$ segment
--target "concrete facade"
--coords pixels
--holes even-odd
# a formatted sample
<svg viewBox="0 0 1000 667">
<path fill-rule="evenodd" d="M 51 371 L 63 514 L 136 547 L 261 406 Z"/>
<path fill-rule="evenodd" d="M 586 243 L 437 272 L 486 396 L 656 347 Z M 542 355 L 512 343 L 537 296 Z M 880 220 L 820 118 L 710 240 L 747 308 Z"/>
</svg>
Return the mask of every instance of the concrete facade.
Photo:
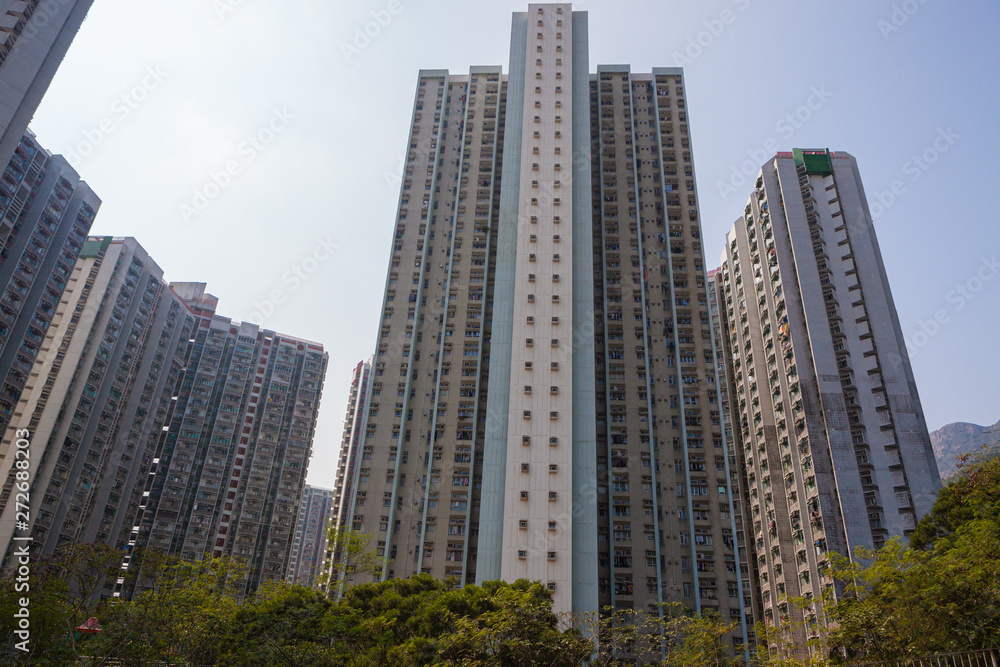
<svg viewBox="0 0 1000 667">
<path fill-rule="evenodd" d="M 350 517 L 349 512 L 354 499 L 354 484 L 357 479 L 357 472 L 363 461 L 371 460 L 372 455 L 370 451 L 362 453 L 361 444 L 366 425 L 364 420 L 371 394 L 373 357 L 366 361 L 360 362 L 352 372 L 350 390 L 344 424 L 341 446 L 328 523 L 328 528 L 337 531 L 350 529 Z M 326 578 L 322 582 L 324 590 L 331 591 L 340 577 L 337 566 L 341 555 L 336 551 L 333 543 L 327 542 L 322 568 Z"/>
<path fill-rule="evenodd" d="M 335 527 L 343 526 L 346 520 L 348 507 L 353 491 L 354 470 L 360 465 L 361 455 L 360 444 L 364 426 L 363 419 L 370 392 L 373 359 L 369 357 L 368 361 L 360 362 L 352 373 L 351 385 L 346 413 L 331 510 L 331 524 Z"/>
<path fill-rule="evenodd" d="M 93 3 L 93 0 L 0 0 L 0 164 L 5 164 L 12 156 L 62 61 Z"/>
<path fill-rule="evenodd" d="M 290 583 L 310 588 L 319 587 L 327 545 L 327 533 L 334 497 L 334 491 L 305 485 L 294 535 L 286 579 Z"/>
<path fill-rule="evenodd" d="M 135 540 L 136 551 L 150 549 L 193 561 L 224 555 L 244 561 L 248 570 L 243 592 L 250 593 L 262 583 L 286 579 L 307 470 L 328 357 L 321 345 L 264 329 L 249 323 L 238 323 L 216 313 L 217 298 L 205 293 L 204 283 L 171 283 L 170 287 L 194 315 L 196 322 L 187 353 L 185 375 L 174 399 L 175 404 L 158 450 L 156 475 L 152 479 Z"/>
<path fill-rule="evenodd" d="M 16 528 L 14 503 L 5 503 L 0 521 L 0 539 L 9 565 L 15 533 L 32 536 L 31 553 L 36 556 L 51 554 L 63 544 L 101 542 L 126 550 L 149 475 L 153 472 L 156 442 L 165 423 L 174 387 L 182 373 L 184 355 L 194 320 L 162 280 L 162 271 L 133 238 L 97 237 L 85 242 L 11 422 L 29 431 L 31 443 L 29 527 Z M 0 461 L 3 470 L 13 469 L 10 455 L 16 427 L 12 426 L 3 440 Z M 3 495 L 10 495 L 13 479 L 8 476 Z M 107 582 L 109 595 L 115 582 Z"/>
<path fill-rule="evenodd" d="M 349 512 L 351 529 L 372 535 L 379 554 L 388 557 L 383 577 L 404 577 L 422 571 L 460 583 L 528 577 L 547 583 L 559 613 L 587 614 L 609 605 L 646 611 L 671 600 L 739 621 L 734 644 L 745 640 L 732 497 L 733 480 L 722 427 L 683 74 L 672 67 L 634 75 L 627 66 L 588 67 L 588 16 L 566 4 L 531 5 L 513 17 L 510 70 L 475 66 L 466 77 L 432 69 L 420 72 L 387 285 L 362 449 Z"/>
<path fill-rule="evenodd" d="M 851 556 L 855 547 L 879 548 L 892 536 L 906 537 L 932 505 L 941 483 L 855 158 L 819 149 L 779 154 L 763 166 L 743 214 L 728 235 L 721 271 L 716 276 L 726 342 L 730 403 L 740 459 L 747 472 L 746 527 L 760 573 L 760 619 L 772 624 L 801 613 L 782 599 L 786 596 L 819 599 L 824 590 L 838 594 L 825 572 L 830 552 Z M 818 634 L 823 621 L 821 606 L 815 603 L 803 612 L 812 637 Z"/>
<path fill-rule="evenodd" d="M 0 177 L 0 388 L 0 438 L 6 433 L 56 310 L 101 204 L 100 200 L 61 156 L 51 156 L 30 133 L 21 137 L 13 156 Z M 1 498 L 0 508 L 7 499 Z"/>
</svg>

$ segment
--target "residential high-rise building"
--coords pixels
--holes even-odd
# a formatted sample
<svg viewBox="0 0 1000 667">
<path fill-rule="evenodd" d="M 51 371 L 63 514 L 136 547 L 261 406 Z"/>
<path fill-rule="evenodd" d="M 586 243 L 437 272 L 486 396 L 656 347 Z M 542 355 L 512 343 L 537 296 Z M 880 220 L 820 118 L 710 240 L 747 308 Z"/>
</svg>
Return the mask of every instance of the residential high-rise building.
<svg viewBox="0 0 1000 667">
<path fill-rule="evenodd" d="M 354 474 L 361 458 L 359 449 L 364 427 L 364 417 L 370 392 L 372 361 L 370 357 L 367 361 L 359 362 L 357 367 L 353 370 L 336 477 L 331 510 L 330 523 L 335 528 L 345 525 L 347 504 L 353 495 Z"/>
<path fill-rule="evenodd" d="M 187 357 L 185 374 L 174 398 L 175 404 L 157 456 L 157 471 L 151 482 L 134 543 L 139 557 L 146 548 L 191 560 L 227 555 L 245 561 L 248 571 L 245 592 L 253 591 L 263 582 L 285 580 L 306 476 L 327 361 L 322 345 L 265 330 L 251 323 L 238 323 L 215 313 L 217 299 L 205 293 L 204 283 L 171 283 L 171 287 L 197 318 Z"/>
<path fill-rule="evenodd" d="M 153 463 L 156 443 L 164 425 L 175 384 L 182 373 L 185 352 L 194 319 L 162 280 L 162 271 L 134 239 L 98 237 L 85 242 L 55 313 L 0 448 L 0 469 L 7 473 L 0 498 L 0 542 L 9 565 L 13 550 L 24 543 L 11 541 L 17 535 L 31 535 L 31 555 L 48 555 L 64 544 L 102 542 L 122 549 L 126 547 Z M 18 526 L 13 495 L 16 468 L 13 460 L 15 432 L 26 428 L 31 442 L 28 472 L 31 485 L 28 527 Z"/>
<path fill-rule="evenodd" d="M 785 596 L 819 599 L 825 590 L 838 594 L 826 569 L 831 551 L 850 556 L 855 547 L 879 548 L 892 536 L 907 536 L 921 516 L 930 510 L 941 482 L 856 162 L 851 155 L 823 150 L 797 150 L 778 154 L 762 167 L 744 212 L 728 234 L 722 269 L 716 276 L 728 360 L 729 398 L 741 465 L 747 474 L 745 529 L 759 568 L 762 619 L 770 623 L 804 615 L 811 635 L 819 634 L 823 620 L 818 601 L 800 612 Z"/>
<path fill-rule="evenodd" d="M 94 0 L 65 0 L 53 1 L 31 0 L 0 0 L 0 18 L 3 40 L 0 44 L 0 164 L 4 164 L 11 158 L 90 8 Z"/>
<path fill-rule="evenodd" d="M 290 583 L 311 588 L 318 586 L 323 572 L 323 565 L 327 544 L 327 529 L 335 491 L 306 485 L 303 494 L 296 524 L 286 580 Z"/>
<path fill-rule="evenodd" d="M 100 200 L 61 156 L 51 156 L 29 132 L 21 138 L 0 179 L 0 439 L 6 431 L 74 266 L 101 204 Z"/>
<path fill-rule="evenodd" d="M 474 67 L 464 76 L 433 69 L 420 71 L 361 450 L 346 513 L 352 529 L 377 536 L 377 552 L 388 557 L 383 577 L 404 577 L 420 571 L 465 582 L 526 577 L 547 583 L 559 612 L 592 613 L 608 605 L 645 611 L 673 601 L 739 621 L 734 643 L 745 641 L 730 467 L 721 420 L 683 73 L 674 67 L 633 74 L 627 66 L 588 66 L 588 16 L 566 4 L 533 4 L 513 17 L 510 68 Z"/>
<path fill-rule="evenodd" d="M 351 527 L 348 513 L 352 502 L 356 473 L 362 459 L 361 446 L 362 435 L 365 429 L 365 416 L 371 393 L 372 371 L 373 357 L 360 363 L 353 370 L 336 477 L 329 520 L 329 528 L 338 532 Z M 340 580 L 340 574 L 338 570 L 341 554 L 337 553 L 334 542 L 327 542 L 322 569 L 325 574 L 322 583 L 324 590 L 332 591 L 331 585 Z M 371 458 L 370 449 L 366 457 Z"/>
<path fill-rule="evenodd" d="M 722 283 L 722 273 L 717 269 L 708 272 L 707 286 L 716 354 L 716 369 L 719 380 L 719 401 L 722 412 L 722 423 L 730 466 L 733 491 L 733 505 L 737 545 L 740 563 L 741 592 L 747 626 L 747 637 L 751 646 L 756 644 L 755 621 L 762 617 L 763 609 L 760 599 L 760 574 L 754 540 L 747 540 L 750 529 L 746 522 L 749 493 L 747 472 L 733 425 L 733 413 L 731 405 L 730 386 L 731 368 L 727 368 L 728 342 L 724 327 L 724 314 L 720 309 L 722 305 L 719 289 Z"/>
<path fill-rule="evenodd" d="M 4 262 L 0 272 L 25 267 L 26 275 L 54 276 L 55 288 L 40 280 L 25 290 L 15 271 L 12 284 L 40 304 L 35 310 L 53 321 L 46 334 L 24 337 L 38 348 L 37 360 L 18 379 L 24 388 L 8 415 L 10 423 L 0 447 L 0 469 L 6 481 L 0 493 L 0 543 L 9 557 L 12 538 L 30 534 L 32 554 L 49 554 L 66 542 L 103 542 L 124 550 L 126 568 L 139 568 L 146 548 L 192 560 L 231 555 L 247 563 L 246 592 L 263 582 L 284 580 L 288 568 L 327 362 L 323 346 L 222 317 L 215 312 L 217 302 L 200 283 L 165 283 L 160 269 L 134 239 L 90 238 L 78 249 L 71 242 L 80 227 L 84 235 L 94 214 L 86 187 L 75 193 L 63 171 L 54 167 L 38 176 L 48 187 L 42 200 L 26 199 L 25 210 L 43 216 L 42 222 L 21 215 L 14 231 L 35 229 L 42 240 L 65 249 L 48 252 L 38 239 L 12 235 L 5 250 L 23 262 Z M 17 527 L 12 494 L 16 473 L 12 456 L 16 430 L 30 431 L 32 489 L 28 531 Z M 126 593 L 124 577 L 105 586 L 106 595 Z M 63 274 L 70 250 L 77 263 Z M 57 214 L 74 223 L 61 224 Z"/>
</svg>

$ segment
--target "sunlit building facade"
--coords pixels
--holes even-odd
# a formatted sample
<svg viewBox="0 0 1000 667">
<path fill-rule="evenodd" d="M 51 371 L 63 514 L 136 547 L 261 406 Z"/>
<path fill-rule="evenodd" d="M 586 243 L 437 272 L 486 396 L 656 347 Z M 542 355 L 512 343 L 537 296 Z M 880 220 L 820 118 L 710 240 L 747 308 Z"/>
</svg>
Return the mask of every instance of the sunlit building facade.
<svg viewBox="0 0 1000 667">
<path fill-rule="evenodd" d="M 735 487 L 722 424 L 683 71 L 671 67 L 635 74 L 626 66 L 599 66 L 591 73 L 588 54 L 588 16 L 566 4 L 543 4 L 513 15 L 510 68 L 472 67 L 466 75 L 426 69 L 419 76 L 361 448 L 362 458 L 345 499 L 350 528 L 373 536 L 378 553 L 387 558 L 382 577 L 405 577 L 421 571 L 462 583 L 525 577 L 546 583 L 560 612 L 586 614 L 608 606 L 655 611 L 659 602 L 677 602 L 736 620 L 735 644 L 745 640 L 732 492 Z"/>
<path fill-rule="evenodd" d="M 891 537 L 908 537 L 921 516 L 930 511 L 941 484 L 925 421 L 856 161 L 850 154 L 825 150 L 799 150 L 778 154 L 761 168 L 743 213 L 729 233 L 720 271 L 715 275 L 729 383 L 728 400 L 740 464 L 747 478 L 743 529 L 760 578 L 759 619 L 772 624 L 804 618 L 810 635 L 818 636 L 824 621 L 819 601 L 824 592 L 839 594 L 828 571 L 830 553 L 850 556 L 856 547 L 879 548 Z M 787 600 L 801 597 L 818 601 L 801 609 Z"/>
</svg>

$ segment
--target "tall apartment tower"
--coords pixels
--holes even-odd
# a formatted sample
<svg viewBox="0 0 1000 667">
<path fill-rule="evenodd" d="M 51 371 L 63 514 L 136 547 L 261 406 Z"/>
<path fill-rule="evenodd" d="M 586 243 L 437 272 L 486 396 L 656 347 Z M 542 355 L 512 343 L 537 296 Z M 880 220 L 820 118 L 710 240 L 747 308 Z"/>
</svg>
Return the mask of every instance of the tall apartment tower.
<svg viewBox="0 0 1000 667">
<path fill-rule="evenodd" d="M 345 419 L 337 472 L 330 513 L 330 525 L 338 528 L 346 523 L 348 506 L 353 495 L 353 485 L 356 468 L 360 465 L 361 455 L 360 445 L 365 425 L 364 417 L 370 393 L 373 357 L 365 361 L 359 362 L 352 374 L 348 403 Z"/>
<path fill-rule="evenodd" d="M 251 323 L 237 323 L 216 313 L 217 298 L 205 293 L 204 283 L 171 283 L 170 287 L 193 313 L 196 321 L 187 353 L 185 374 L 173 398 L 174 405 L 157 454 L 157 467 L 133 542 L 139 558 L 147 548 L 193 561 L 227 555 L 244 561 L 249 569 L 244 591 L 251 592 L 264 582 L 286 579 L 328 358 L 321 345 L 263 329 Z"/>
<path fill-rule="evenodd" d="M 716 370 L 719 380 L 719 401 L 722 412 L 722 423 L 731 473 L 736 539 L 740 564 L 741 592 L 747 627 L 747 637 L 751 646 L 756 645 L 755 627 L 758 619 L 762 618 L 763 610 L 760 594 L 760 574 L 754 540 L 747 540 L 752 527 L 747 525 L 749 490 L 749 479 L 734 427 L 730 393 L 731 359 L 728 353 L 728 342 L 722 309 L 724 305 L 724 296 L 719 294 L 723 281 L 720 268 L 708 272 L 707 286 L 716 356 Z"/>
<path fill-rule="evenodd" d="M 306 485 L 304 491 L 296 524 L 286 580 L 290 583 L 311 588 L 319 585 L 327 544 L 327 529 L 335 491 Z"/>
<path fill-rule="evenodd" d="M 667 67 L 636 75 L 626 66 L 588 66 L 588 16 L 566 4 L 533 5 L 513 18 L 510 67 L 473 67 L 466 76 L 431 69 L 420 72 L 363 440 L 347 513 L 352 529 L 377 536 L 377 550 L 388 558 L 383 577 L 404 577 L 421 571 L 466 582 L 526 577 L 547 583 L 559 612 L 591 613 L 608 605 L 645 610 L 673 600 L 742 621 L 735 642 L 745 641 L 729 465 L 722 426 L 682 70 Z"/>
<path fill-rule="evenodd" d="M 856 546 L 880 548 L 890 536 L 907 536 L 919 518 L 930 510 L 941 482 L 855 158 L 821 149 L 779 154 L 763 166 L 743 214 L 729 233 L 721 271 L 716 276 L 728 357 L 732 417 L 742 464 L 747 472 L 746 540 L 752 541 L 759 568 L 763 619 L 771 624 L 800 614 L 783 600 L 784 596 L 817 598 L 834 583 L 825 573 L 830 551 L 849 556 Z M 804 612 L 811 634 L 818 634 L 823 616 L 815 604 Z"/>
<path fill-rule="evenodd" d="M 52 156 L 28 133 L 20 138 L 13 155 L 0 178 L 0 439 L 5 434 L 70 276 L 100 206 L 101 201 L 61 156 Z"/>
<path fill-rule="evenodd" d="M 102 542 L 120 549 L 126 548 L 152 467 L 157 439 L 164 425 L 177 379 L 181 376 L 187 344 L 194 321 L 178 298 L 173 296 L 162 279 L 162 271 L 134 239 L 98 237 L 85 242 L 52 321 L 0 449 L 0 464 L 5 480 L 0 498 L 0 541 L 9 563 L 13 549 L 23 543 L 11 541 L 17 535 L 31 535 L 31 555 L 47 555 L 66 543 Z M 15 433 L 20 427 L 30 431 L 30 526 L 16 527 L 13 458 Z"/>
<path fill-rule="evenodd" d="M 5 164 L 12 156 L 88 12 L 94 0 L 65 0 L 53 1 L 31 0 L 0 0 L 0 69 L 0 164 Z"/>
</svg>

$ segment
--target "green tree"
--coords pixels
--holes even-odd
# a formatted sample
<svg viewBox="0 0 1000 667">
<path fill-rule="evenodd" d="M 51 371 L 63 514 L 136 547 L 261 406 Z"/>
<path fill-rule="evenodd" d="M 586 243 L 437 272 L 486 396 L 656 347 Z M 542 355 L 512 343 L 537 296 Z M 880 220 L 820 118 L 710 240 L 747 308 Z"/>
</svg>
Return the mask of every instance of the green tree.
<svg viewBox="0 0 1000 667">
<path fill-rule="evenodd" d="M 721 667 L 738 664 L 739 656 L 733 656 L 733 647 L 729 639 L 737 624 L 733 623 L 724 623 L 715 610 L 700 614 L 683 617 L 678 638 L 663 664 L 669 667 Z"/>
<path fill-rule="evenodd" d="M 840 558 L 833 571 L 843 584 L 848 595 L 830 609 L 830 616 L 838 625 L 832 636 L 833 647 L 846 655 L 872 660 L 890 660 L 938 653 L 994 647 L 1000 634 L 1000 460 L 989 459 L 967 466 L 962 477 L 943 490 L 929 515 L 922 520 L 909 548 L 895 539 L 877 552 L 861 550 L 852 564 Z"/>
<path fill-rule="evenodd" d="M 426 575 L 418 575 L 414 578 L 354 586 L 327 613 L 327 630 L 335 650 L 334 665 L 422 665 L 426 664 L 527 666 L 548 665 L 555 667 L 578 665 L 592 652 L 592 645 L 575 630 L 559 630 L 557 617 L 552 611 L 551 595 L 542 585 L 521 580 L 514 583 L 492 582 L 455 589 Z"/>
<path fill-rule="evenodd" d="M 553 613 L 551 594 L 540 584 L 521 580 L 512 585 L 496 581 L 486 583 L 481 587 L 468 587 L 462 589 L 460 598 L 448 601 L 450 613 L 443 614 L 440 618 L 448 618 L 452 613 L 464 611 L 465 615 L 456 616 L 453 628 L 444 635 L 438 644 L 441 658 L 450 664 L 467 665 L 494 665 L 527 666 L 531 665 L 570 666 L 578 665 L 592 653 L 592 646 L 575 630 L 559 631 L 557 616 Z"/>
<path fill-rule="evenodd" d="M 336 664 L 328 633 L 324 631 L 324 618 L 333 604 L 320 592 L 302 587 L 280 584 L 260 590 L 254 600 L 238 608 L 229 621 L 229 632 L 215 664 L 222 666 L 245 667 L 317 667 Z"/>
<path fill-rule="evenodd" d="M 15 652 L 13 660 L 16 664 L 51 665 L 76 664 L 89 649 L 90 638 L 75 630 L 90 618 L 99 615 L 104 605 L 99 601 L 106 582 L 114 580 L 120 570 L 122 554 L 108 545 L 99 544 L 71 544 L 58 549 L 55 554 L 41 558 L 31 565 L 27 591 L 18 591 L 15 586 L 18 574 L 16 569 L 6 570 L 0 579 L 0 613 L 9 625 L 22 597 L 30 599 L 30 639 L 27 653 Z"/>
<path fill-rule="evenodd" d="M 957 477 L 941 490 L 931 511 L 920 520 L 910 539 L 910 546 L 916 549 L 931 550 L 939 538 L 951 536 L 961 526 L 976 519 L 997 520 L 1000 515 L 1000 461 L 985 447 L 977 455 L 963 455 Z"/>
<path fill-rule="evenodd" d="M 114 659 L 125 665 L 140 665 L 148 661 L 184 661 L 196 664 L 215 664 L 224 649 L 224 639 L 229 634 L 233 619 L 239 606 L 239 594 L 245 570 L 241 562 L 220 558 L 197 562 L 184 561 L 174 558 L 164 558 L 157 561 L 157 571 L 146 570 L 148 589 L 139 593 L 130 601 L 125 601 L 106 607 L 101 617 L 102 631 L 92 647 L 95 654 Z"/>
<path fill-rule="evenodd" d="M 597 666 L 612 666 L 637 664 L 666 666 L 719 667 L 738 664 L 741 657 L 735 656 L 731 637 L 738 623 L 726 623 L 713 611 L 707 611 L 699 615 L 679 603 L 662 603 L 659 612 L 607 607 L 598 617 L 589 617 L 579 625 L 584 628 L 586 633 L 597 640 L 597 649 L 589 664 Z"/>
<path fill-rule="evenodd" d="M 334 558 L 334 575 L 328 583 L 330 595 L 335 598 L 340 596 L 346 588 L 353 584 L 357 575 L 367 575 L 377 580 L 382 574 L 387 558 L 378 555 L 370 548 L 370 536 L 343 526 L 338 528 L 331 526 L 328 532 L 328 542 Z"/>
<path fill-rule="evenodd" d="M 787 620 L 782 622 L 777 626 L 760 623 L 755 628 L 758 645 L 753 655 L 752 664 L 757 667 L 828 667 L 831 663 L 827 656 L 827 647 L 822 638 L 809 639 L 806 646 L 802 648 L 796 637 L 808 636 L 807 629 L 802 621 Z M 803 648 L 807 648 L 807 655 L 803 657 Z"/>
</svg>

